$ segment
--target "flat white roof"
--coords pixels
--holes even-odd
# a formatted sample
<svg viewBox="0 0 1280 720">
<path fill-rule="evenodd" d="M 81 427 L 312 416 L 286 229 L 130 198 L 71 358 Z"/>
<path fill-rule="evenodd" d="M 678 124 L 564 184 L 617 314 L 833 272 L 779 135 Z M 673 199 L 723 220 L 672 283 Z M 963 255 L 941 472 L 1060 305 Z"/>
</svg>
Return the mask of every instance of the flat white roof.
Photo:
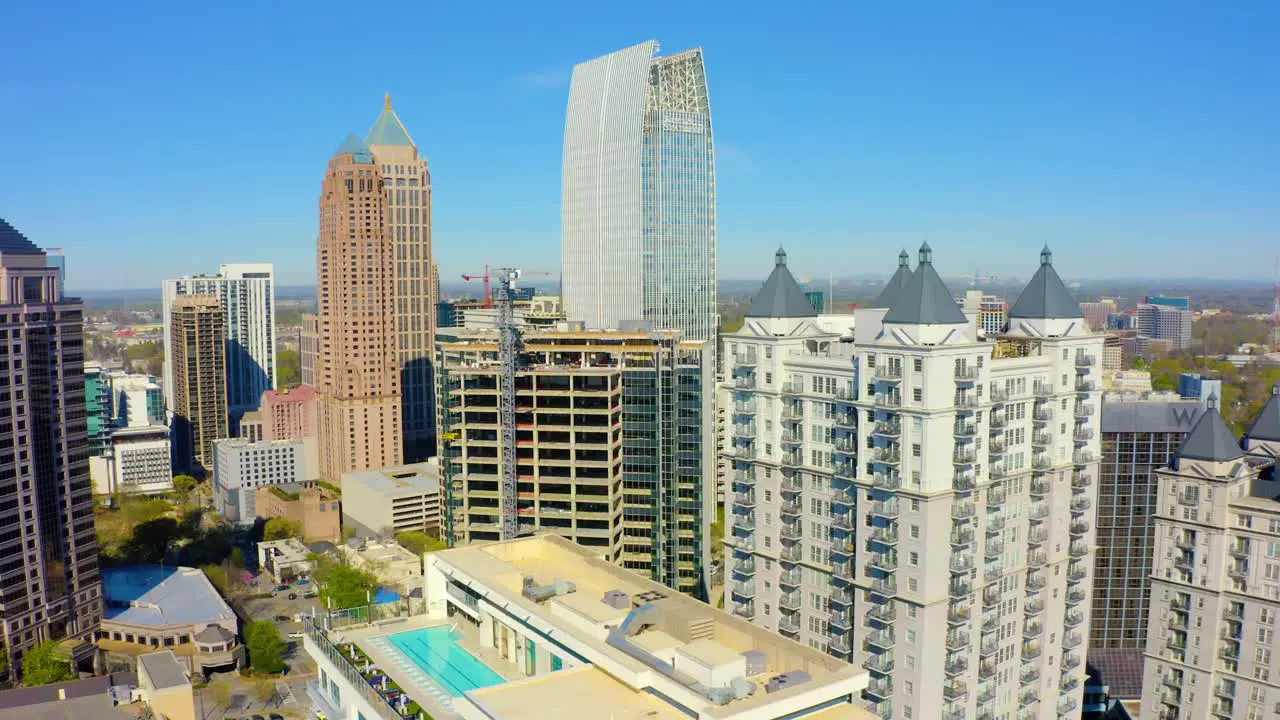
<svg viewBox="0 0 1280 720">
<path fill-rule="evenodd" d="M 438 493 L 440 489 L 439 472 L 438 464 L 430 462 L 413 464 L 344 474 L 341 481 L 344 485 L 349 482 L 358 483 L 370 491 L 387 496 L 397 496 L 409 494 Z"/>
</svg>

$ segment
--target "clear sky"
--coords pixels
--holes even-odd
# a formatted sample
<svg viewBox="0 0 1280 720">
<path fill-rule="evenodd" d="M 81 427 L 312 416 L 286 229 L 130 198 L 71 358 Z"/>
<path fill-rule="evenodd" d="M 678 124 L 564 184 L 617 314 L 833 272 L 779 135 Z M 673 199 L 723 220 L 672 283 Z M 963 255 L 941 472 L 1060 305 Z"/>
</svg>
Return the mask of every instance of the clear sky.
<svg viewBox="0 0 1280 720">
<path fill-rule="evenodd" d="M 445 280 L 489 263 L 557 271 L 559 250 L 560 157 L 568 81 L 573 64 L 652 37 L 671 53 L 700 44 L 706 54 L 718 164 L 720 277 L 764 278 L 781 243 L 798 275 L 891 273 L 899 247 L 931 242 L 941 272 L 1030 275 L 1047 240 L 1064 276 L 1270 277 L 1280 242 L 1280 42 L 1280 3 L 1078 2 L 661 3 L 323 2 L 196 3 L 139 1 L 122 3 L 10 3 L 0 16 L 0 213 L 39 244 L 66 248 L 72 290 L 156 286 L 166 275 L 215 271 L 221 262 L 271 261 L 284 285 L 313 282 L 317 194 L 326 161 L 348 131 L 367 132 L 389 90 L 398 113 L 429 160 L 433 176 L 435 253 Z"/>
</svg>

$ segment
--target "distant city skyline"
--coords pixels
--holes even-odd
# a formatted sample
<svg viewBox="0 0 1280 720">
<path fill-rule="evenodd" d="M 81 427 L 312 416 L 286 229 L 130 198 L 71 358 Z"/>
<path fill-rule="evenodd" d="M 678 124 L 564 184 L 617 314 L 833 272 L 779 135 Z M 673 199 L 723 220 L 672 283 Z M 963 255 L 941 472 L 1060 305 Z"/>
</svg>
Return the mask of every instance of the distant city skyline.
<svg viewBox="0 0 1280 720">
<path fill-rule="evenodd" d="M 984 9 L 966 7 L 832 6 L 824 14 L 733 13 L 708 5 L 637 17 L 610 8 L 560 13 L 516 7 L 497 25 L 485 7 L 423 7 L 393 3 L 384 8 L 399 20 L 390 27 L 353 28 L 342 15 L 264 6 L 251 27 L 231 8 L 159 7 L 142 14 L 86 6 L 69 15 L 35 3 L 14 8 L 7 20 L 24 31 L 7 38 L 0 61 L 19 70 L 0 83 L 0 133 L 12 158 L 40 147 L 40 159 L 0 178 L 4 215 L 43 244 L 65 248 L 70 289 L 149 287 L 194 267 L 215 267 L 228 260 L 274 263 L 281 285 L 311 284 L 315 237 L 315 178 L 345 131 L 368 132 L 371 108 L 389 91 L 429 165 L 435 188 L 433 248 L 444 280 L 489 264 L 551 271 L 559 266 L 562 128 L 573 63 L 658 36 L 665 52 L 700 46 L 709 57 L 717 159 L 719 273 L 722 278 L 752 278 L 754 260 L 785 244 L 796 275 L 817 274 L 832 266 L 889 273 L 896 250 L 929 240 L 957 271 L 968 257 L 984 257 L 983 270 L 1010 276 L 1045 242 L 1065 252 L 1059 270 L 1065 279 L 1111 275 L 1270 277 L 1280 218 L 1280 145 L 1271 129 L 1280 101 L 1255 89 L 1280 82 L 1272 33 L 1280 6 L 1164 7 L 1157 16 L 1138 6 L 1080 6 L 1061 11 L 1038 4 Z M 377 52 L 345 57 L 329 52 L 336 37 L 377 46 Z"/>
</svg>

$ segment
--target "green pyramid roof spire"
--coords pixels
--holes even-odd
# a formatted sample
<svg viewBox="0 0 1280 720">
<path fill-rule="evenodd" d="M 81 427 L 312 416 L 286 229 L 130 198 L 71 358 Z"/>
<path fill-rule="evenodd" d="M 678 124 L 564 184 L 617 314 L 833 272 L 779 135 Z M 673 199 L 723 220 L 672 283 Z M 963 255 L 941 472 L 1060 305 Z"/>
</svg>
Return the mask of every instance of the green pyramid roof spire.
<svg viewBox="0 0 1280 720">
<path fill-rule="evenodd" d="M 355 163 L 372 164 L 372 155 L 367 145 L 358 136 L 353 133 L 349 133 L 334 154 L 335 156 L 349 153 L 353 155 L 353 159 Z"/>
<path fill-rule="evenodd" d="M 384 99 L 384 107 L 375 122 L 366 139 L 367 144 L 371 146 L 415 146 L 414 142 L 393 110 L 391 104 L 390 94 L 388 92 Z"/>
</svg>

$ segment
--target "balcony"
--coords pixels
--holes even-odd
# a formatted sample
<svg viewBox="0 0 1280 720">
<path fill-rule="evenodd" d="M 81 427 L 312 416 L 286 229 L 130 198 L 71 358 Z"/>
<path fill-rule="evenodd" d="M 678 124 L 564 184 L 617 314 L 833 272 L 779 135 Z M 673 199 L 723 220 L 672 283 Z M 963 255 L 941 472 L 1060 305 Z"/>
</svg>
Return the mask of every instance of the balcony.
<svg viewBox="0 0 1280 720">
<path fill-rule="evenodd" d="M 756 571 L 756 562 L 754 557 L 749 557 L 745 558 L 737 558 L 734 563 L 733 572 L 741 575 L 748 576 L 754 575 Z"/>
<path fill-rule="evenodd" d="M 1070 523 L 1069 530 L 1070 534 L 1074 536 L 1082 536 L 1088 533 L 1090 526 L 1089 520 L 1077 520 Z"/>
<path fill-rule="evenodd" d="M 1045 424 L 1051 422 L 1054 417 L 1054 409 L 1046 405 L 1035 408 L 1032 414 L 1033 421 L 1037 424 Z"/>
<path fill-rule="evenodd" d="M 1043 573 L 1037 572 L 1029 572 L 1026 581 L 1026 589 L 1033 591 L 1038 591 L 1044 589 L 1047 584 L 1047 580 Z"/>
<path fill-rule="evenodd" d="M 802 538 L 802 532 L 801 523 L 784 523 L 779 532 L 779 536 L 784 539 L 791 540 L 798 540 Z"/>
<path fill-rule="evenodd" d="M 874 403 L 876 407 L 889 408 L 898 408 L 902 406 L 901 395 L 894 393 L 879 393 L 874 396 Z"/>
<path fill-rule="evenodd" d="M 783 477 L 780 482 L 780 488 L 783 492 L 790 493 L 798 493 L 804 490 L 802 480 L 794 474 L 790 474 Z"/>
<path fill-rule="evenodd" d="M 994 463 L 989 470 L 989 474 L 992 479 L 1001 479 L 1007 477 L 1010 471 L 1003 463 Z"/>
<path fill-rule="evenodd" d="M 983 604 L 987 606 L 993 606 L 1001 601 L 1001 593 L 998 585 L 991 585 L 983 589 L 982 598 Z"/>
<path fill-rule="evenodd" d="M 748 492 L 739 492 L 733 494 L 733 503 L 739 507 L 746 509 L 754 508 L 756 504 L 756 498 L 754 493 Z"/>
<path fill-rule="evenodd" d="M 1234 557 L 1248 560 L 1251 549 L 1247 540 L 1238 540 L 1230 545 L 1230 552 Z"/>
<path fill-rule="evenodd" d="M 733 607 L 733 614 L 735 615 L 749 620 L 753 618 L 754 614 L 754 607 L 753 603 L 735 603 Z"/>
<path fill-rule="evenodd" d="M 1065 693 L 1072 692 L 1078 687 L 1080 686 L 1080 681 L 1078 677 L 1064 678 L 1060 685 L 1061 691 Z"/>
<path fill-rule="evenodd" d="M 778 622 L 778 632 L 788 635 L 798 635 L 800 631 L 800 624 L 795 615 L 782 615 Z"/>
<path fill-rule="evenodd" d="M 781 515 L 786 516 L 797 516 L 801 515 L 803 511 L 803 507 L 801 503 L 794 501 L 785 501 L 780 504 Z"/>
<path fill-rule="evenodd" d="M 868 634 L 866 641 L 869 650 L 876 652 L 886 652 L 892 650 L 896 642 L 892 628 L 877 629 Z"/>
<path fill-rule="evenodd" d="M 855 429 L 857 426 L 857 418 L 856 413 L 837 413 L 833 421 L 837 427 L 848 429 Z"/>
<path fill-rule="evenodd" d="M 790 592 L 788 593 L 782 593 L 779 597 L 778 606 L 784 610 L 797 611 L 802 607 L 802 594 L 798 592 Z"/>
<path fill-rule="evenodd" d="M 849 385 L 845 385 L 837 388 L 835 395 L 836 399 L 843 401 L 850 402 L 856 400 L 856 394 L 853 388 Z"/>
<path fill-rule="evenodd" d="M 896 446 L 890 447 L 881 447 L 873 449 L 871 455 L 872 460 L 877 463 L 895 465 L 900 462 L 900 452 Z"/>
<path fill-rule="evenodd" d="M 1073 696 L 1061 698 L 1057 704 L 1057 709 L 1060 717 L 1066 717 L 1072 715 L 1079 706 L 1079 701 Z"/>
<path fill-rule="evenodd" d="M 959 628 L 949 629 L 946 636 L 946 645 L 948 650 L 957 651 L 967 651 L 970 643 L 970 635 L 965 629 Z"/>
<path fill-rule="evenodd" d="M 871 374 L 874 382 L 899 382 L 902 378 L 902 369 L 901 365 L 893 364 L 887 364 L 873 368 Z"/>
<path fill-rule="evenodd" d="M 901 476 L 896 472 L 888 473 L 875 473 L 872 477 L 872 486 L 878 489 L 887 490 L 898 490 L 901 486 Z"/>
<path fill-rule="evenodd" d="M 953 578 L 949 585 L 949 589 L 950 597 L 954 600 L 963 599 L 972 595 L 973 591 L 972 581 L 967 578 Z M 965 610 L 967 613 L 968 609 L 966 606 Z"/>
<path fill-rule="evenodd" d="M 898 438 L 901 434 L 901 421 L 897 419 L 881 421 L 875 423 L 872 430 L 873 435 L 889 438 Z"/>
<path fill-rule="evenodd" d="M 980 660 L 978 667 L 978 677 L 980 681 L 984 681 L 992 679 L 995 675 L 996 671 L 996 663 L 988 660 Z"/>
<path fill-rule="evenodd" d="M 977 431 L 977 424 L 973 422 L 956 422 L 953 426 L 953 436 L 960 438 L 970 438 L 975 436 Z"/>
<path fill-rule="evenodd" d="M 868 536 L 874 541 L 887 546 L 896 546 L 899 540 L 898 533 L 896 529 L 888 527 L 874 527 Z"/>
<path fill-rule="evenodd" d="M 1075 606 L 1085 601 L 1086 597 L 1086 593 L 1081 589 L 1071 589 L 1066 594 L 1066 598 L 1068 606 Z"/>
<path fill-rule="evenodd" d="M 1030 685 L 1037 682 L 1041 677 L 1039 668 L 1031 667 L 1029 668 L 1024 668 L 1020 674 L 1020 683 L 1023 685 Z"/>
<path fill-rule="evenodd" d="M 1051 468 L 1053 463 L 1050 457 L 1047 453 L 1033 453 L 1031 465 L 1034 470 L 1046 470 Z"/>
<path fill-rule="evenodd" d="M 1079 470 L 1075 470 L 1072 474 L 1071 480 L 1072 488 L 1076 490 L 1087 490 L 1090 484 L 1090 478 L 1088 473 Z"/>
<path fill-rule="evenodd" d="M 1047 564 L 1047 554 L 1044 549 L 1034 548 L 1027 553 L 1027 564 L 1029 568 L 1037 569 L 1042 568 Z M 1031 545 L 1036 545 L 1043 544 L 1044 540 L 1042 539 L 1037 542 L 1030 542 Z M 1042 532 L 1038 534 L 1043 538 L 1047 533 Z"/>
<path fill-rule="evenodd" d="M 803 403 L 799 402 L 788 402 L 783 405 L 781 413 L 782 418 L 790 420 L 799 420 L 804 418 L 804 414 Z"/>
<path fill-rule="evenodd" d="M 994 535 L 1000 533 L 1006 526 L 1006 519 L 1004 515 L 1000 514 L 988 514 L 985 519 L 984 527 L 988 535 Z M 1001 499 L 1000 503 L 1004 502 Z"/>
<path fill-rule="evenodd" d="M 1189 552 L 1193 552 L 1196 548 L 1196 538 L 1193 532 L 1185 532 L 1176 536 L 1174 542 L 1175 546 L 1180 549 Z"/>
<path fill-rule="evenodd" d="M 1077 582 L 1084 579 L 1087 575 L 1087 571 L 1079 562 L 1072 562 L 1069 568 L 1067 576 L 1070 581 Z"/>
<path fill-rule="evenodd" d="M 1094 414 L 1095 408 L 1093 404 L 1087 403 L 1081 403 L 1079 402 L 1075 404 L 1074 413 L 1077 417 L 1089 417 Z"/>
<path fill-rule="evenodd" d="M 737 483 L 750 486 L 755 484 L 756 480 L 756 474 L 754 469 L 738 469 L 734 471 L 734 482 Z"/>
<path fill-rule="evenodd" d="M 1096 359 L 1093 355 L 1078 353 L 1075 357 L 1075 366 L 1079 368 L 1086 368 L 1094 366 Z"/>
<path fill-rule="evenodd" d="M 949 654 L 944 664 L 944 672 L 949 677 L 954 677 L 965 674 L 968 669 L 968 659 L 962 655 L 953 653 Z"/>
<path fill-rule="evenodd" d="M 1094 432 L 1093 428 L 1081 427 L 1074 430 L 1073 435 L 1073 439 L 1077 442 L 1087 442 L 1094 437 Z"/>
<path fill-rule="evenodd" d="M 870 585 L 870 589 L 873 594 L 877 594 L 887 599 L 896 594 L 896 582 L 890 578 L 884 579 L 876 579 L 871 581 Z"/>
<path fill-rule="evenodd" d="M 1073 454 L 1073 464 L 1079 466 L 1086 465 L 1095 461 L 1098 458 L 1092 452 L 1085 450 L 1076 450 Z"/>
<path fill-rule="evenodd" d="M 1071 499 L 1070 506 L 1072 513 L 1082 513 L 1088 511 L 1092 505 L 1091 500 L 1085 496 L 1076 496 Z"/>
<path fill-rule="evenodd" d="M 874 552 L 869 555 L 867 566 L 868 570 L 875 570 L 887 574 L 896 571 L 897 567 L 896 556 L 892 553 L 880 553 Z"/>
<path fill-rule="evenodd" d="M 1033 384 L 1033 394 L 1039 398 L 1045 398 L 1052 397 L 1055 393 L 1055 389 L 1051 383 L 1043 382 L 1038 382 Z"/>
<path fill-rule="evenodd" d="M 804 464 L 804 455 L 800 452 L 782 452 L 779 463 L 784 467 L 797 467 Z"/>
<path fill-rule="evenodd" d="M 851 650 L 850 641 L 848 635 L 832 635 L 828 640 L 828 648 L 842 654 L 848 654 Z"/>
<path fill-rule="evenodd" d="M 960 466 L 966 466 L 973 465 L 976 461 L 976 454 L 974 450 L 963 446 L 955 447 L 953 454 L 953 464 Z"/>
<path fill-rule="evenodd" d="M 833 557 L 842 556 L 840 557 L 851 558 L 855 555 L 857 549 L 855 543 L 847 540 L 843 541 L 837 540 L 833 540 L 831 547 L 831 553 Z"/>
<path fill-rule="evenodd" d="M 1062 660 L 1062 668 L 1065 670 L 1073 670 L 1081 665 L 1081 660 L 1079 656 L 1073 653 L 1064 653 Z"/>
<path fill-rule="evenodd" d="M 1085 393 L 1092 392 L 1097 390 L 1097 385 L 1093 380 L 1085 378 L 1079 378 L 1075 384 L 1075 389 L 1077 393 Z"/>
<path fill-rule="evenodd" d="M 955 366 L 954 377 L 959 382 L 973 382 L 977 380 L 979 376 L 979 368 L 975 365 L 962 364 Z"/>
<path fill-rule="evenodd" d="M 971 501 L 959 501 L 952 504 L 952 516 L 953 520 L 966 520 L 974 517 L 976 513 L 976 505 Z"/>
<path fill-rule="evenodd" d="M 1084 623 L 1084 614 L 1078 611 L 1072 611 L 1065 614 L 1064 623 L 1067 628 L 1072 629 L 1079 627 Z"/>
<path fill-rule="evenodd" d="M 856 579 L 852 564 L 848 562 L 836 562 L 832 564 L 832 572 L 834 576 L 846 582 L 852 582 Z"/>
<path fill-rule="evenodd" d="M 786 395 L 798 395 L 804 393 L 804 383 L 798 379 L 794 378 L 783 382 L 780 386 L 780 391 Z"/>
<path fill-rule="evenodd" d="M 967 685 L 963 680 L 955 679 L 944 683 L 943 694 L 945 699 L 950 702 L 957 702 L 967 697 L 968 689 Z"/>
<path fill-rule="evenodd" d="M 1032 660 L 1037 659 L 1042 655 L 1042 650 L 1039 643 L 1035 641 L 1023 642 L 1022 649 L 1022 656 L 1024 660 Z"/>
<path fill-rule="evenodd" d="M 756 380 L 754 375 L 744 375 L 734 378 L 734 387 L 742 390 L 753 389 L 756 387 Z"/>
<path fill-rule="evenodd" d="M 882 653 L 868 659 L 864 664 L 865 669 L 881 674 L 887 674 L 893 671 L 894 665 L 894 661 L 891 653 Z"/>
<path fill-rule="evenodd" d="M 1002 412 L 992 412 L 989 418 L 989 426 L 991 430 L 1000 430 L 1007 426 L 1008 422 L 1007 416 Z"/>
<path fill-rule="evenodd" d="M 892 602 L 873 605 L 868 612 L 868 617 L 884 624 L 892 623 L 896 618 L 896 607 Z"/>
<path fill-rule="evenodd" d="M 740 515 L 734 515 L 732 518 L 732 523 L 735 529 L 741 529 L 751 531 L 756 530 L 756 521 L 753 512 Z"/>
<path fill-rule="evenodd" d="M 988 396 L 992 402 L 998 404 L 1003 403 L 1009 399 L 1010 394 L 1008 390 L 1000 386 L 993 385 L 989 390 Z"/>
<path fill-rule="evenodd" d="M 801 585 L 802 575 L 798 568 L 794 568 L 789 570 L 785 570 L 779 574 L 779 585 L 785 587 L 791 587 L 796 588 Z"/>
<path fill-rule="evenodd" d="M 746 400 L 739 400 L 734 403 L 734 413 L 740 415 L 755 415 L 757 408 L 756 400 L 753 398 Z"/>
<path fill-rule="evenodd" d="M 892 682 L 887 676 L 881 678 L 877 678 L 868 683 L 864 691 L 865 697 L 873 702 L 879 703 L 891 699 L 893 687 Z"/>
<path fill-rule="evenodd" d="M 1050 512 L 1048 504 L 1042 502 L 1038 502 L 1032 506 L 1028 513 L 1028 519 L 1034 522 L 1044 521 L 1049 516 Z M 1043 531 L 1043 527 L 1035 528 Z"/>
<path fill-rule="evenodd" d="M 972 556 L 967 554 L 953 554 L 950 560 L 949 566 L 952 573 L 966 573 L 972 570 L 974 566 L 974 560 Z"/>
<path fill-rule="evenodd" d="M 841 514 L 833 516 L 832 527 L 844 531 L 850 531 L 854 529 L 855 523 L 853 519 L 847 514 Z"/>
<path fill-rule="evenodd" d="M 899 518 L 900 510 L 898 501 L 895 497 L 894 499 L 875 501 L 870 504 L 869 513 L 874 518 L 880 518 L 886 520 L 893 520 Z"/>
<path fill-rule="evenodd" d="M 1066 649 L 1073 649 L 1081 645 L 1082 641 L 1082 637 L 1080 633 L 1074 632 L 1068 632 L 1063 639 L 1063 647 Z"/>
<path fill-rule="evenodd" d="M 736 445 L 733 454 L 740 459 L 754 459 L 757 455 L 755 447 L 749 444 L 747 445 Z"/>
<path fill-rule="evenodd" d="M 958 547 L 964 547 L 972 545 L 974 538 L 974 533 L 972 528 L 962 526 L 954 528 L 951 533 L 950 540 L 952 545 Z"/>
<path fill-rule="evenodd" d="M 1027 600 L 1024 604 L 1024 613 L 1028 618 L 1038 616 L 1044 611 L 1045 603 L 1043 599 L 1039 597 L 1035 597 Z"/>
<path fill-rule="evenodd" d="M 987 658 L 995 654 L 999 649 L 999 642 L 993 637 L 986 637 L 981 641 L 979 650 L 981 658 Z"/>
<path fill-rule="evenodd" d="M 954 625 L 961 625 L 965 624 L 970 620 L 972 613 L 971 608 L 968 604 L 958 603 L 957 598 L 953 596 L 951 603 L 948 608 L 948 623 Z M 955 586 L 957 582 L 953 581 L 952 585 Z"/>
<path fill-rule="evenodd" d="M 966 392 L 964 393 L 957 393 L 955 399 L 955 407 L 969 410 L 981 408 L 983 400 L 974 393 Z"/>
<path fill-rule="evenodd" d="M 755 582 L 734 582 L 732 585 L 732 592 L 735 597 L 746 599 L 751 599 L 755 597 L 756 593 Z"/>
<path fill-rule="evenodd" d="M 1037 430 L 1032 433 L 1032 437 L 1031 439 L 1032 445 L 1042 449 L 1052 443 L 1052 434 L 1045 430 Z"/>
<path fill-rule="evenodd" d="M 734 435 L 739 438 L 752 439 L 756 437 L 757 433 L 757 426 L 753 423 L 736 423 L 734 426 Z"/>
<path fill-rule="evenodd" d="M 801 432 L 794 430 L 784 430 L 780 435 L 780 442 L 785 445 L 796 445 L 803 444 L 804 440 L 803 434 Z"/>
</svg>

